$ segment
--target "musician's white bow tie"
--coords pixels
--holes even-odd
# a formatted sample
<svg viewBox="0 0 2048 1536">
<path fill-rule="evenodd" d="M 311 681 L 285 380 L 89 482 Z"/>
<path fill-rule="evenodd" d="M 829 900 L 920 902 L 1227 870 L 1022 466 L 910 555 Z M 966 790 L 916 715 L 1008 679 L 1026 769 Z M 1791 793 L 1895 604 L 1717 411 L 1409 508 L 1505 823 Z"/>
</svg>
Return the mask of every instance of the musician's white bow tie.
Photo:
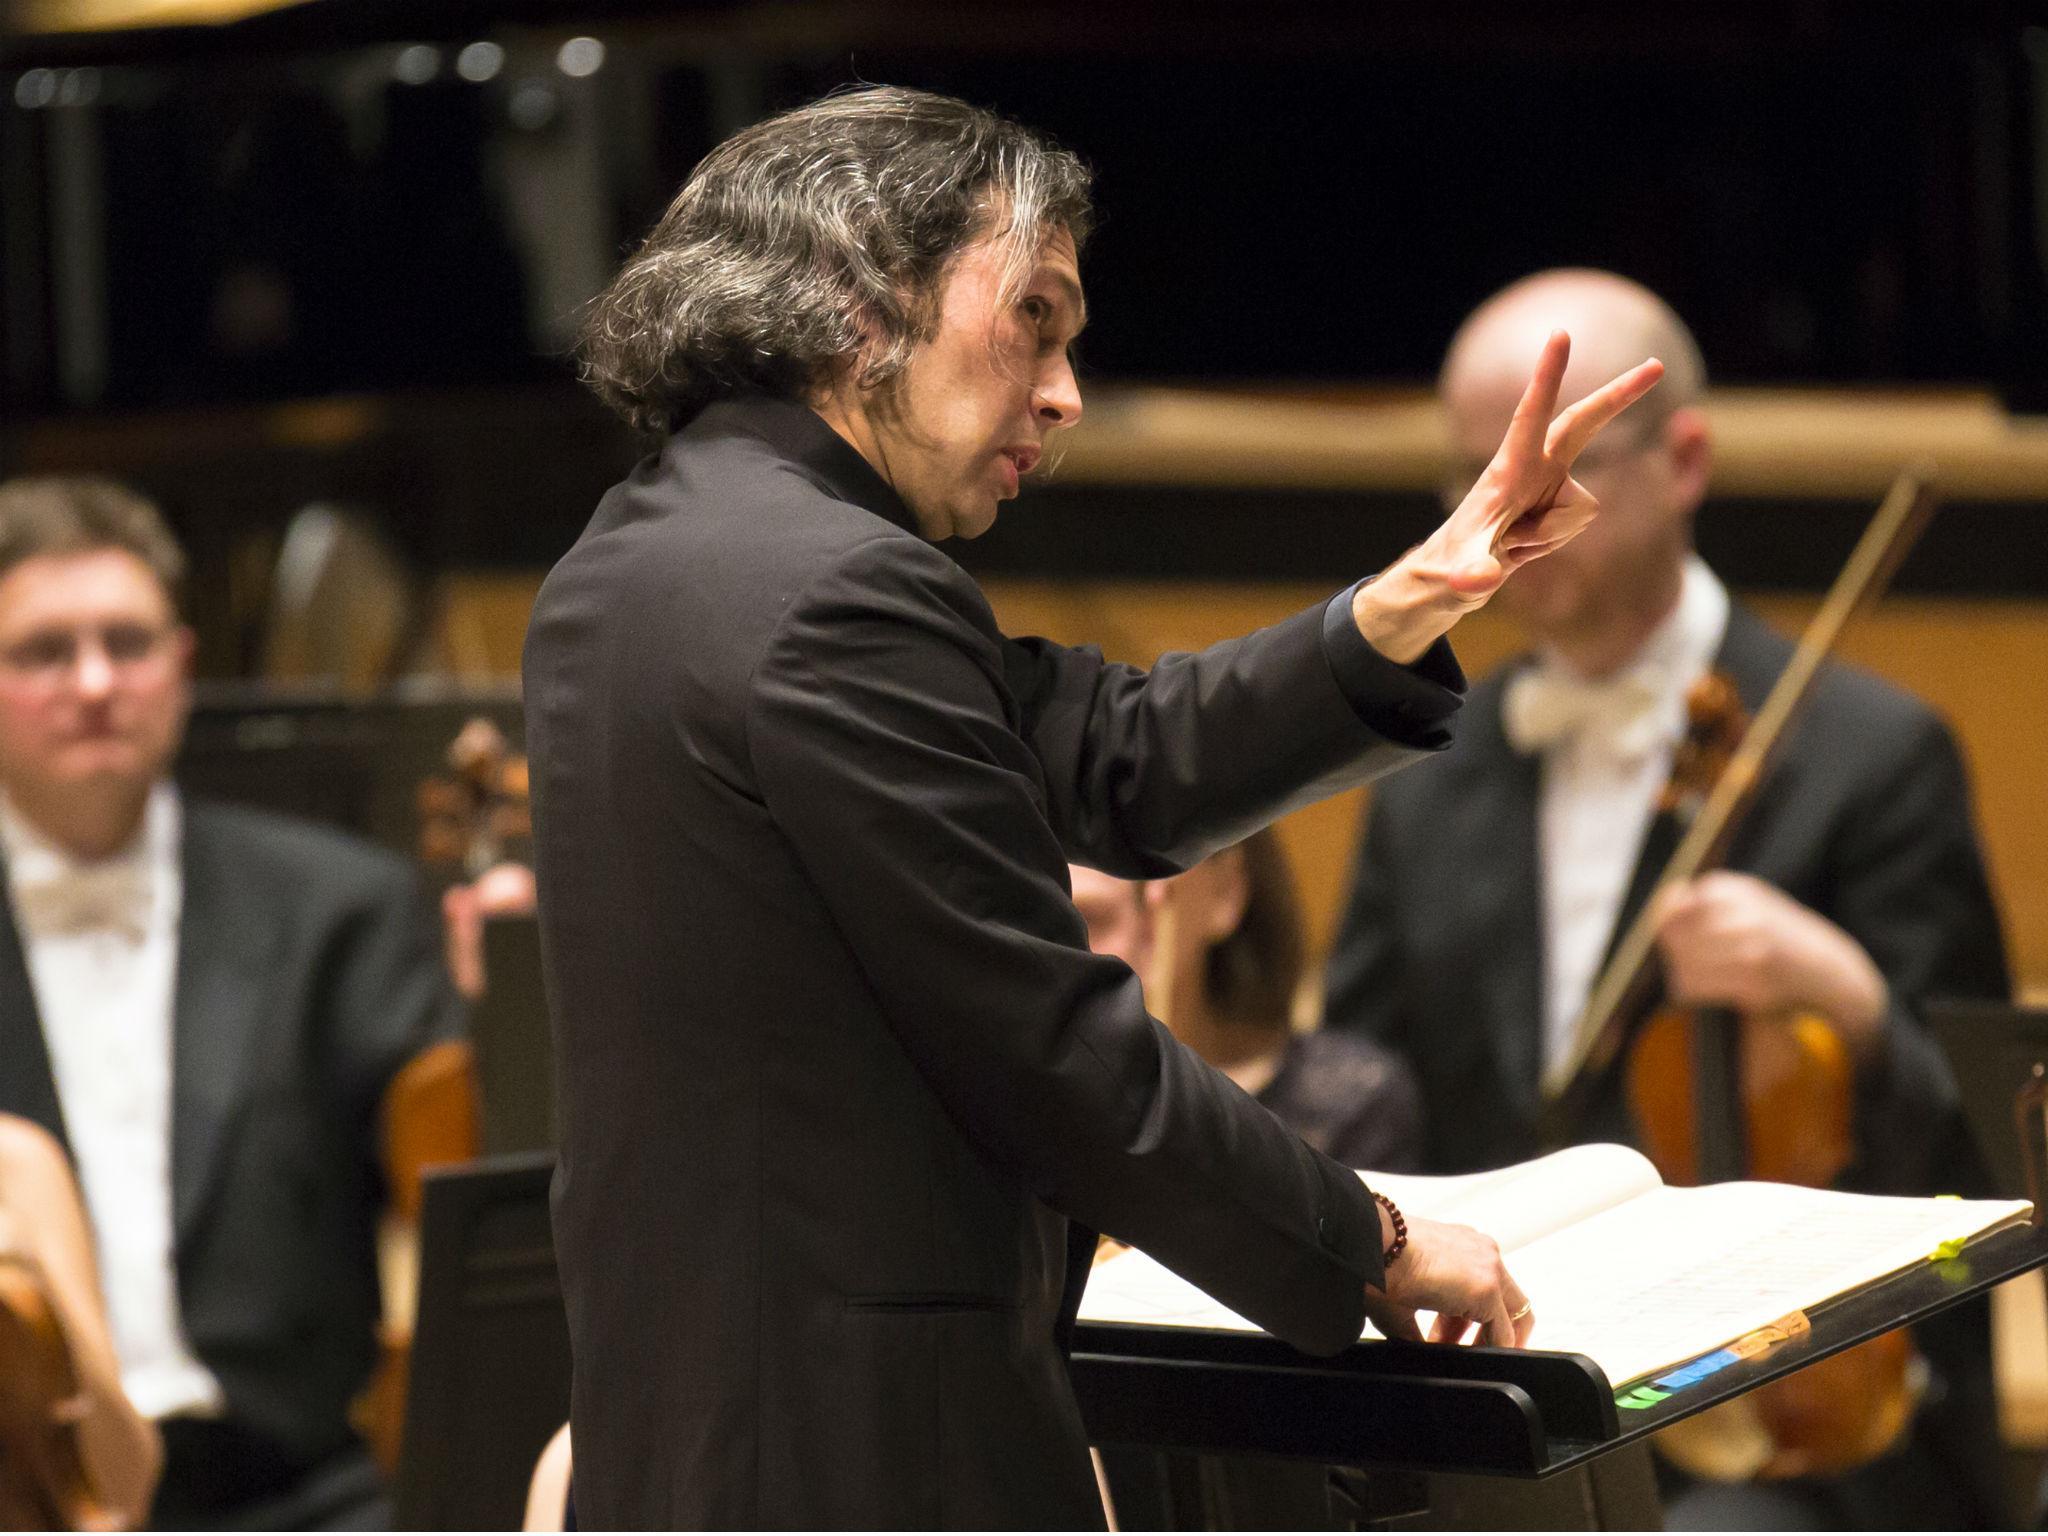
<svg viewBox="0 0 2048 1536">
<path fill-rule="evenodd" d="M 26 932 L 37 937 L 108 931 L 138 943 L 146 936 L 152 888 L 146 863 L 137 858 L 117 858 L 101 864 L 84 866 L 43 859 L 23 860 L 27 867 L 16 870 L 12 891 L 18 915 Z"/>
<path fill-rule="evenodd" d="M 1683 727 L 1683 701 L 1675 703 L 1654 679 L 1637 670 L 1600 681 L 1586 681 L 1558 667 L 1539 664 L 1524 670 L 1508 682 L 1503 698 L 1503 727 L 1513 748 L 1524 754 L 1538 753 L 1569 741 L 1583 741 L 1621 760 L 1639 760 L 1676 737 Z"/>
</svg>

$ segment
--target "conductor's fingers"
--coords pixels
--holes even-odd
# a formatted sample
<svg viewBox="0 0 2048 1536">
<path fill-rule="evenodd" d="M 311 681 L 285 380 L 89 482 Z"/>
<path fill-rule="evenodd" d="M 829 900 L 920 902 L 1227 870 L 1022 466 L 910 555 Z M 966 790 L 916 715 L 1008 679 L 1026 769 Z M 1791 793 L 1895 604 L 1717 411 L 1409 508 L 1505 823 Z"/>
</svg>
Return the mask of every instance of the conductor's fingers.
<svg viewBox="0 0 2048 1536">
<path fill-rule="evenodd" d="M 1368 1289 L 1366 1305 L 1367 1314 L 1382 1336 L 1390 1340 L 1421 1341 L 1423 1336 L 1413 1310 Z"/>
<path fill-rule="evenodd" d="M 1579 482 L 1568 477 L 1550 506 L 1522 514 L 1500 535 L 1497 546 L 1501 553 L 1521 563 L 1548 553 L 1574 537 L 1598 515 L 1598 503 Z"/>
<path fill-rule="evenodd" d="M 1456 1344 L 1462 1343 L 1473 1326 L 1473 1318 L 1440 1313 L 1432 1324 L 1429 1334 L 1429 1342 Z"/>
<path fill-rule="evenodd" d="M 1503 451 L 1524 462 L 1532 462 L 1543 453 L 1552 424 L 1561 383 L 1570 354 L 1570 339 L 1566 331 L 1553 331 L 1546 342 L 1512 418 L 1503 445 Z"/>
<path fill-rule="evenodd" d="M 1496 1297 L 1494 1308 L 1484 1319 L 1479 1342 L 1500 1347 L 1514 1347 L 1516 1323 L 1510 1316 L 1512 1308 L 1503 1295 Z"/>
<path fill-rule="evenodd" d="M 1534 1312 L 1527 1296 L 1512 1278 L 1508 1276 L 1504 1289 L 1504 1295 L 1509 1307 L 1508 1315 L 1513 1331 L 1511 1342 L 1514 1346 L 1519 1347 L 1526 1344 L 1535 1326 Z"/>
<path fill-rule="evenodd" d="M 1654 357 L 1621 374 L 1559 414 L 1549 427 L 1546 439 L 1546 452 L 1554 462 L 1568 467 L 1607 423 L 1651 389 L 1663 375 L 1664 365 Z"/>
</svg>

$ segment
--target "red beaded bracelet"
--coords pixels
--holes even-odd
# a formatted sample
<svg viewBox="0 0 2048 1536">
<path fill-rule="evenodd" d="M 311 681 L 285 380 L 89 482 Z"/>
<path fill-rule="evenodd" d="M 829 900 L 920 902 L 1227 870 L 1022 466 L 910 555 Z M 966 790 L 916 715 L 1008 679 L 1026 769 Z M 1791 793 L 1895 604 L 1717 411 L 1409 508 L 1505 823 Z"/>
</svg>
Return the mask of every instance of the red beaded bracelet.
<svg viewBox="0 0 2048 1536">
<path fill-rule="evenodd" d="M 1374 1191 L 1374 1199 L 1388 1212 L 1394 1231 L 1394 1238 L 1383 1254 L 1383 1269 L 1391 1264 L 1404 1250 L 1408 1242 L 1408 1234 L 1405 1221 L 1398 1207 L 1385 1195 Z"/>
</svg>

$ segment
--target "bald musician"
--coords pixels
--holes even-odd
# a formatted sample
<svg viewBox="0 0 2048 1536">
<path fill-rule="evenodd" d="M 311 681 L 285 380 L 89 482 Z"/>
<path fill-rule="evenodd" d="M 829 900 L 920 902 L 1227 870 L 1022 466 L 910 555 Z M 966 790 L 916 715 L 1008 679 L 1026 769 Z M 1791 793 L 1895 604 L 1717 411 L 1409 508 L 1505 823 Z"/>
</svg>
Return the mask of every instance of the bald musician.
<svg viewBox="0 0 2048 1536">
<path fill-rule="evenodd" d="M 1688 688 L 1712 667 L 1727 673 L 1753 714 L 1793 649 L 1739 604 L 1693 551 L 1693 518 L 1708 488 L 1713 451 L 1699 347 L 1671 308 L 1641 286 L 1606 272 L 1565 270 L 1531 276 L 1487 300 L 1455 335 L 1439 380 L 1463 489 L 1479 471 L 1515 400 L 1516 381 L 1553 326 L 1583 336 L 1564 393 L 1648 347 L 1668 363 L 1662 388 L 1580 459 L 1580 475 L 1607 512 L 1581 539 L 1507 583 L 1496 600 L 1532 645 L 1471 694 L 1465 731 L 1447 754 L 1375 789 L 1327 991 L 1327 1020 L 1402 1052 L 1423 1082 L 1430 1172 L 1496 1167 L 1538 1152 L 1539 1076 L 1562 1052 L 1609 948 L 1641 907 L 1676 839 L 1655 806 L 1685 721 Z M 2003 941 L 1975 835 L 1964 768 L 1947 728 L 1923 703 L 1847 665 L 1827 666 L 1722 870 L 1664 898 L 1657 931 L 1668 996 L 1679 1003 L 1819 1013 L 1834 1026 L 1855 1064 L 1855 1158 L 1843 1186 L 1889 1193 L 1963 1192 L 1974 1176 L 1952 1077 L 1918 1015 L 1927 997 L 2008 994 Z M 1989 1523 L 2001 1513 L 1983 1314 L 1966 1308 L 1916 1332 L 1928 1369 L 1916 1424 L 1892 1454 L 1848 1480 L 1779 1482 L 1763 1489 L 1668 1488 L 1670 1522 L 1806 1527 Z M 1615 1090 L 1582 1127 L 1583 1139 L 1630 1140 L 1635 1131 Z"/>
</svg>

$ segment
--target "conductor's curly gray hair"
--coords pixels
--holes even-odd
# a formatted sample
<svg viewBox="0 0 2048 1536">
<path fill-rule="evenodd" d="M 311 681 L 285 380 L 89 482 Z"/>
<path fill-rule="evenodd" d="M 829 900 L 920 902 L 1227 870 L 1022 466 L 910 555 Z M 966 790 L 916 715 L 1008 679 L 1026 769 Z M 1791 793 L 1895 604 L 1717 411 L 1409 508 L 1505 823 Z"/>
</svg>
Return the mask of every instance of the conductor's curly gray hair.
<svg viewBox="0 0 2048 1536">
<path fill-rule="evenodd" d="M 1022 290 L 1046 241 L 1063 229 L 1079 249 L 1091 226 L 1090 173 L 1077 157 L 1014 122 L 943 95 L 875 86 L 834 95 L 759 123 L 721 144 L 697 166 L 650 235 L 588 312 L 578 347 L 582 376 L 606 404 L 643 432 L 662 435 L 680 428 L 713 400 L 754 391 L 802 400 L 845 368 L 862 388 L 884 388 L 900 375 L 915 346 L 933 335 L 950 260 L 967 245 L 992 237 L 1004 251 L 1004 295 Z"/>
</svg>

